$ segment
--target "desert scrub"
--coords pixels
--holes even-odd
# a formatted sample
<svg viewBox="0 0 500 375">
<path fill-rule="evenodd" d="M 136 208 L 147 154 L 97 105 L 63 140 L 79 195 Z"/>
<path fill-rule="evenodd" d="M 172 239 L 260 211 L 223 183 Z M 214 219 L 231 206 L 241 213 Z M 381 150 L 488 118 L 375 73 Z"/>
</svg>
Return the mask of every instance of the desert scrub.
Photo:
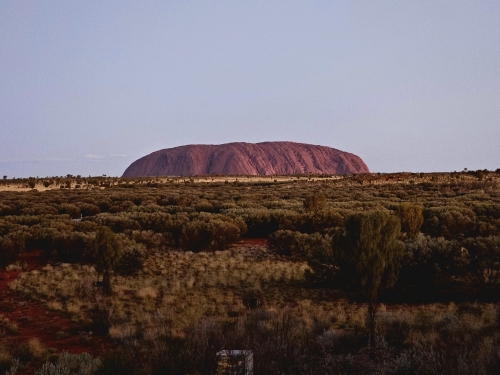
<svg viewBox="0 0 500 375">
<path fill-rule="evenodd" d="M 159 311 L 164 312 L 171 323 L 173 329 L 181 330 L 204 316 L 214 316 L 222 319 L 243 314 L 246 309 L 242 302 L 241 292 L 247 288 L 284 287 L 302 282 L 308 264 L 283 259 L 275 256 L 261 245 L 247 248 L 234 248 L 230 250 L 198 253 L 173 251 L 151 254 L 144 263 L 144 269 L 133 276 L 116 276 L 114 280 L 114 295 L 110 298 L 115 322 L 115 333 L 121 324 L 148 325 L 147 317 Z M 94 267 L 86 265 L 70 264 L 48 265 L 42 269 L 21 274 L 19 278 L 10 284 L 11 288 L 26 295 L 43 300 L 49 309 L 67 311 L 76 321 L 87 322 L 94 303 L 82 295 L 82 289 L 96 281 L 98 276 Z M 278 307 L 282 301 L 279 297 L 274 299 L 272 294 L 268 300 L 268 305 Z"/>
<path fill-rule="evenodd" d="M 307 264 L 274 255 L 261 246 L 254 246 L 223 251 L 197 253 L 172 251 L 152 254 L 146 259 L 143 270 L 135 276 L 119 276 L 114 280 L 115 292 L 110 301 L 113 315 L 109 332 L 112 337 L 119 338 L 132 335 L 139 328 L 153 336 L 156 328 L 154 316 L 161 314 L 168 323 L 169 329 L 179 335 L 188 327 L 204 316 L 227 321 L 246 314 L 247 308 L 243 303 L 244 291 L 250 288 L 260 288 L 266 300 L 266 308 L 273 312 L 286 308 L 308 328 L 321 331 L 350 329 L 364 330 L 366 320 L 366 307 L 340 300 L 338 295 L 330 294 L 301 286 Z M 457 322 L 473 332 L 486 328 L 493 329 L 498 320 L 497 307 L 491 304 L 466 304 L 456 305 L 452 304 L 430 304 L 415 306 L 391 306 L 388 310 L 382 305 L 377 314 L 377 334 L 391 345 L 401 348 L 418 345 L 431 345 L 440 340 L 442 329 L 452 327 Z M 18 279 L 10 284 L 13 289 L 42 300 L 50 309 L 67 311 L 75 321 L 88 322 L 92 312 L 93 303 L 79 292 L 84 284 L 92 284 L 98 278 L 93 266 L 61 264 L 56 266 L 49 265 L 38 271 L 22 273 Z"/>
<path fill-rule="evenodd" d="M 56 363 L 46 362 L 41 369 L 36 372 L 35 375 L 59 375 L 57 374 L 66 375 L 72 374 L 87 375 L 92 375 L 97 371 L 101 363 L 100 359 L 94 359 L 89 353 L 73 354 L 64 351 L 59 356 Z"/>
<path fill-rule="evenodd" d="M 450 334 L 451 330 L 455 334 L 460 331 L 466 332 L 469 338 L 487 331 L 495 332 L 497 328 L 498 310 L 494 304 L 474 303 L 464 303 L 459 305 L 453 304 L 432 304 L 413 306 L 394 306 L 388 310 L 384 308 L 378 311 L 376 315 L 377 321 L 377 332 L 389 345 L 401 348 L 408 347 L 415 347 L 432 346 L 443 340 L 443 335 Z"/>
</svg>

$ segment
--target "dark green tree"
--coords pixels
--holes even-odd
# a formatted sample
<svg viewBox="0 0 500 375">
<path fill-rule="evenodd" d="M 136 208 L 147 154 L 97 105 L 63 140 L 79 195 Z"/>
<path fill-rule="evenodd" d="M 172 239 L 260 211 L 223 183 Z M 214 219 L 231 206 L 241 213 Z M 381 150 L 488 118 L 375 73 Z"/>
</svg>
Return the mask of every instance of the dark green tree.
<svg viewBox="0 0 500 375">
<path fill-rule="evenodd" d="M 375 305 L 381 292 L 386 288 L 392 287 L 397 280 L 400 259 L 403 254 L 403 244 L 398 239 L 400 235 L 401 225 L 398 217 L 381 211 L 368 211 L 351 215 L 346 218 L 344 230 L 340 230 L 333 236 L 332 245 L 332 262 L 336 268 L 337 280 L 346 291 L 358 294 L 369 303 L 370 346 L 374 348 Z"/>
<path fill-rule="evenodd" d="M 413 240 L 417 237 L 419 233 L 424 220 L 423 215 L 423 211 L 421 206 L 407 203 L 399 205 L 396 211 L 399 218 L 401 222 L 401 231 L 405 234 L 408 239 Z"/>
<path fill-rule="evenodd" d="M 93 245 L 94 256 L 96 267 L 98 272 L 103 275 L 103 290 L 105 294 L 110 295 L 112 294 L 111 276 L 121 257 L 122 253 L 122 247 L 115 234 L 109 227 L 101 226 L 97 232 Z"/>
</svg>

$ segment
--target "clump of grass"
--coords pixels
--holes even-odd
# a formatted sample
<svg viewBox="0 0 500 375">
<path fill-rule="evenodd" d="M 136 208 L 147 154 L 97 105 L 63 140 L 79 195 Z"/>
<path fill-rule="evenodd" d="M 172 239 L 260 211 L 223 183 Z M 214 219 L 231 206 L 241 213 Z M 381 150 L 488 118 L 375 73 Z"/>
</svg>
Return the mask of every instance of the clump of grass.
<svg viewBox="0 0 500 375">
<path fill-rule="evenodd" d="M 37 360 L 44 360 L 48 356 L 49 352 L 45 346 L 40 342 L 38 338 L 33 338 L 28 341 L 28 347 L 31 353 L 32 357 L 33 358 Z"/>
<path fill-rule="evenodd" d="M 19 332 L 19 328 L 17 324 L 17 323 L 11 321 L 6 317 L 0 314 L 0 334 L 4 334 L 6 333 L 11 334 L 15 334 Z"/>
<path fill-rule="evenodd" d="M 47 308 L 52 311 L 61 311 L 63 308 L 63 306 L 61 302 L 57 301 L 50 301 L 48 302 L 47 303 Z"/>
<path fill-rule="evenodd" d="M 21 271 L 23 268 L 21 264 L 19 263 L 13 263 L 15 264 L 11 264 L 6 267 L 6 271 Z"/>
<path fill-rule="evenodd" d="M 139 290 L 137 294 L 140 298 L 146 299 L 151 298 L 155 298 L 157 297 L 157 293 L 155 289 L 151 287 L 144 287 Z"/>
</svg>

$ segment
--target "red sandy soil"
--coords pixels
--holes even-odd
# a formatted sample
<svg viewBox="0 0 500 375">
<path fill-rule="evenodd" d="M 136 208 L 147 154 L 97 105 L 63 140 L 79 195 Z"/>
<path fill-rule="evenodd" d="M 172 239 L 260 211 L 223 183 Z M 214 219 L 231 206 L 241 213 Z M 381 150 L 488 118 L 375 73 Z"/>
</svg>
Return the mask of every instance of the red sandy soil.
<svg viewBox="0 0 500 375">
<path fill-rule="evenodd" d="M 45 348 L 55 348 L 58 352 L 67 351 L 73 353 L 79 353 L 86 352 L 96 356 L 110 349 L 113 344 L 108 338 L 101 336 L 94 336 L 77 323 L 72 321 L 65 313 L 50 311 L 39 302 L 27 298 L 10 289 L 9 284 L 17 278 L 22 271 L 10 271 L 0 270 L 0 315 L 12 322 L 17 324 L 18 328 L 17 332 L 8 332 L 2 337 L 2 341 L 13 347 L 21 343 L 25 343 L 36 337 Z M 27 265 L 25 272 L 41 268 L 45 265 L 40 261 L 40 251 L 32 251 L 26 254 L 25 261 Z M 37 367 L 32 368 L 28 367 L 17 373 L 22 374 L 33 373 Z"/>
</svg>

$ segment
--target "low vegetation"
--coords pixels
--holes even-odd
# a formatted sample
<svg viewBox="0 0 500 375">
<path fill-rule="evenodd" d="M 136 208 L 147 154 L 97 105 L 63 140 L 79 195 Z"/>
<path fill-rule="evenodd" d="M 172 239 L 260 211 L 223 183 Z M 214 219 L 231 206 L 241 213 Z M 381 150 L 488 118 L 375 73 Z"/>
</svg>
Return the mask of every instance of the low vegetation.
<svg viewBox="0 0 500 375">
<path fill-rule="evenodd" d="M 25 347 L 0 340 L 0 371 L 19 372 L 28 364 L 38 363 L 38 374 L 216 374 L 216 351 L 224 349 L 253 349 L 256 374 L 494 374 L 500 366 L 500 320 L 498 312 L 500 281 L 500 172 L 473 171 L 447 174 L 406 174 L 342 176 L 297 176 L 255 181 L 246 177 L 201 177 L 190 179 L 131 179 L 74 177 L 0 181 L 6 189 L 0 193 L 0 266 L 23 271 L 28 254 L 39 251 L 43 268 L 22 272 L 8 287 L 28 299 L 39 301 L 49 310 L 67 316 L 85 332 L 109 337 L 118 348 L 95 355 L 59 354 L 39 341 L 28 341 Z M 0 314 L 0 332 L 15 336 L 18 324 Z"/>
</svg>

